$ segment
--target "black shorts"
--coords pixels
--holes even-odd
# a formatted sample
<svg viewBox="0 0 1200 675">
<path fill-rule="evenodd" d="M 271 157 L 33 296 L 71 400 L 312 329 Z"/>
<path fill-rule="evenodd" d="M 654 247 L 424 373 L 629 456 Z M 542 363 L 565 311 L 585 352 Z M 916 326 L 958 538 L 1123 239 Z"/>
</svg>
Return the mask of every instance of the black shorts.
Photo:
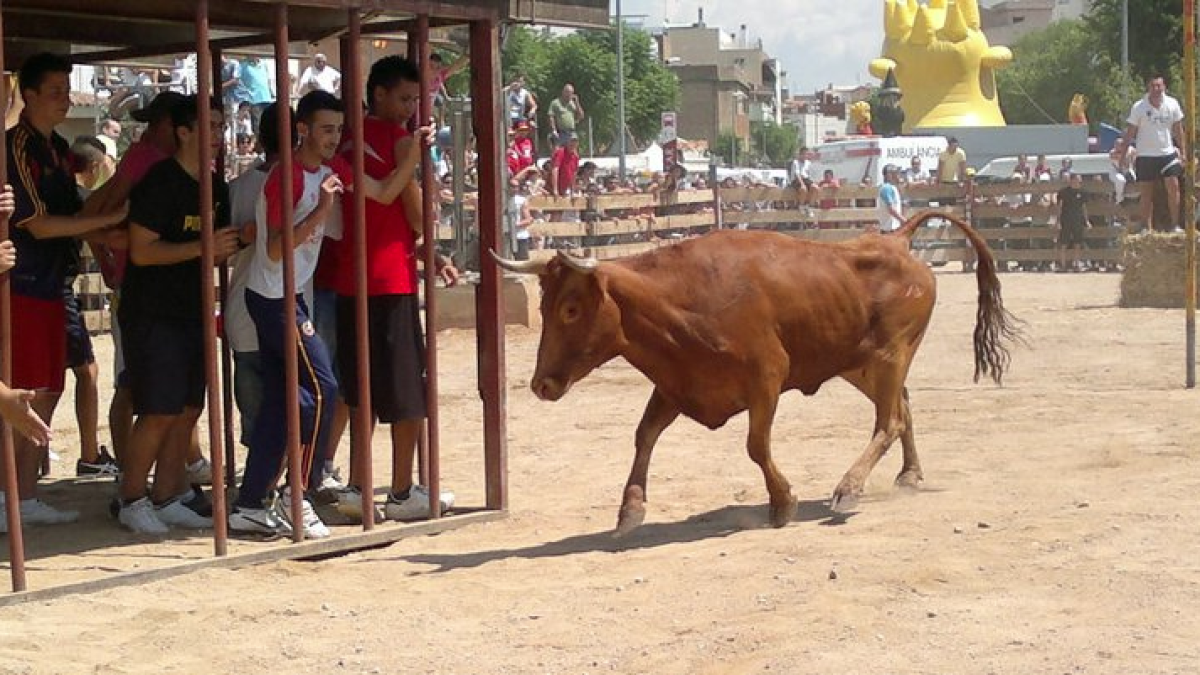
<svg viewBox="0 0 1200 675">
<path fill-rule="evenodd" d="M 1181 176 L 1184 172 L 1183 165 L 1177 154 L 1162 156 L 1138 156 L 1135 160 L 1135 172 L 1138 182 L 1153 182 L 1161 178 Z"/>
<path fill-rule="evenodd" d="M 1063 223 L 1061 227 L 1056 244 L 1061 247 L 1079 246 L 1082 247 L 1084 243 L 1084 235 L 1085 227 L 1082 223 L 1078 224 Z"/>
<path fill-rule="evenodd" d="M 81 300 L 69 289 L 64 292 L 66 342 L 66 367 L 72 370 L 95 362 L 94 350 L 81 308 Z"/>
<path fill-rule="evenodd" d="M 122 324 L 123 347 L 128 385 L 130 389 L 135 413 L 153 415 L 179 415 L 187 408 L 203 408 L 206 385 L 202 325 L 193 322 L 151 318 L 126 317 Z"/>
<path fill-rule="evenodd" d="M 418 296 L 414 295 L 385 295 L 368 297 L 368 331 L 371 383 L 371 408 L 381 422 L 390 423 L 423 418 L 427 415 L 425 383 L 425 345 L 420 321 Z M 358 405 L 357 340 L 355 298 L 339 296 L 337 300 L 337 365 L 343 399 L 351 408 Z"/>
</svg>

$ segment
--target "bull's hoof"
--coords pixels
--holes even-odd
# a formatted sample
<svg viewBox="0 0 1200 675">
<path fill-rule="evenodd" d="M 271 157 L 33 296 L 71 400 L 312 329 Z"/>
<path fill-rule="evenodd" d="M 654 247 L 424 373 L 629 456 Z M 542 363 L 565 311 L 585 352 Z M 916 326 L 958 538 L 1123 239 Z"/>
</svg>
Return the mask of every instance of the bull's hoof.
<svg viewBox="0 0 1200 675">
<path fill-rule="evenodd" d="M 830 504 L 830 509 L 836 513 L 848 513 L 856 510 L 858 505 L 859 495 L 856 491 L 852 491 L 839 486 L 832 496 Z"/>
<path fill-rule="evenodd" d="M 918 488 L 923 478 L 922 473 L 918 470 L 910 470 L 901 471 L 895 479 L 895 486 L 914 490 Z"/>
<path fill-rule="evenodd" d="M 794 495 L 788 494 L 786 502 L 782 506 L 771 505 L 770 510 L 770 522 L 773 527 L 778 528 L 788 525 L 793 519 L 796 513 L 797 507 L 797 500 Z"/>
<path fill-rule="evenodd" d="M 618 520 L 617 526 L 613 533 L 613 538 L 619 538 L 631 533 L 635 530 L 643 523 L 645 516 L 645 507 L 641 504 L 626 504 L 621 507 Z"/>
</svg>

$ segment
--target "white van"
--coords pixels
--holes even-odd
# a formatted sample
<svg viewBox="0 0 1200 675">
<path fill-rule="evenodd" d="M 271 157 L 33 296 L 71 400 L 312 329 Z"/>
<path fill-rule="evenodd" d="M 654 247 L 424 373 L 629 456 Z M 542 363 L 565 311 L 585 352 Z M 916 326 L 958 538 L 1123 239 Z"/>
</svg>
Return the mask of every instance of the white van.
<svg viewBox="0 0 1200 675">
<path fill-rule="evenodd" d="M 820 181 L 825 170 L 832 170 L 837 180 L 856 185 L 868 177 L 874 186 L 882 183 L 884 166 L 892 164 L 903 170 L 908 168 L 914 156 L 921 158 L 923 167 L 926 171 L 936 170 L 938 156 L 946 149 L 948 142 L 944 136 L 901 136 L 888 138 L 882 137 L 870 137 L 840 140 L 822 144 L 815 148 L 816 156 L 812 161 L 811 177 L 816 181 Z"/>
<path fill-rule="evenodd" d="M 1086 178 L 1097 175 L 1108 177 L 1112 167 L 1109 155 L 1102 153 L 1046 155 L 1046 164 L 1057 178 L 1063 159 L 1071 159 L 1071 171 Z M 985 182 L 1006 181 L 1012 178 L 1018 159 L 1014 156 L 993 159 L 976 173 L 976 180 Z M 1027 164 L 1032 168 L 1036 163 L 1036 156 L 1027 156 Z"/>
</svg>

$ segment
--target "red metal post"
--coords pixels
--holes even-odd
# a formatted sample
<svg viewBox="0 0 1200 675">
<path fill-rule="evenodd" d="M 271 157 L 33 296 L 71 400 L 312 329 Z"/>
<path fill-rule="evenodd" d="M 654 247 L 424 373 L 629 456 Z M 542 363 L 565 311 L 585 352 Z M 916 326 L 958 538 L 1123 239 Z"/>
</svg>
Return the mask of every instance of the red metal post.
<svg viewBox="0 0 1200 675">
<path fill-rule="evenodd" d="M 435 196 L 439 193 L 430 151 L 422 149 L 421 162 L 423 231 L 424 247 L 424 279 L 427 377 L 426 382 L 427 409 L 425 455 L 423 463 L 430 493 L 430 518 L 440 518 L 440 438 L 439 427 L 436 308 L 437 304 L 436 283 L 438 279 L 435 264 L 437 253 L 437 225 Z M 429 14 L 418 14 L 415 39 L 421 76 L 421 94 L 418 111 L 418 126 L 428 125 L 434 117 L 430 76 Z"/>
<path fill-rule="evenodd" d="M 358 448 L 357 456 L 351 456 L 358 468 L 356 472 L 362 492 L 363 529 L 368 531 L 374 528 L 374 487 L 372 456 L 372 410 L 370 390 L 370 360 L 368 336 L 368 325 L 366 227 L 366 198 L 364 190 L 356 189 L 352 194 L 354 212 L 355 312 L 357 361 L 358 408 L 353 411 L 352 426 L 353 446 Z M 357 9 L 350 9 L 348 20 L 348 62 L 343 64 L 344 83 L 351 95 L 342 99 L 347 102 L 347 116 L 352 132 L 354 185 L 362 185 L 365 177 L 363 118 L 362 107 L 356 102 L 364 87 L 361 48 L 361 15 Z M 371 92 L 366 92 L 367 100 L 371 98 Z"/>
<path fill-rule="evenodd" d="M 501 89 L 498 32 L 495 21 L 472 21 L 470 28 L 472 110 L 477 139 L 479 196 L 477 215 L 480 237 L 480 254 L 481 275 L 479 311 L 477 317 L 480 351 L 480 387 L 483 398 L 484 442 L 487 506 L 491 509 L 508 509 L 506 434 L 507 403 L 506 398 L 504 338 L 504 300 L 501 287 L 502 271 L 486 250 L 502 251 L 501 227 L 503 219 L 501 162 L 503 158 L 498 120 L 508 119 L 501 109 L 498 93 Z"/>
<path fill-rule="evenodd" d="M 5 490 L 7 513 L 8 544 L 12 585 L 13 592 L 27 590 L 23 535 L 19 510 L 19 494 L 14 440 L 12 427 L 0 420 L 0 458 L 5 468 Z M 0 278 L 0 378 L 6 384 L 11 382 L 11 313 L 10 274 L 2 274 Z M 7 240 L 9 236 L 9 221 L 5 218 L 0 220 L 0 241 Z M 7 182 L 7 153 L 0 153 L 0 175 Z M 0 100 L 8 101 L 7 78 L 0 77 Z M 0 124 L 0 145 L 6 146 L 6 133 Z M 0 50 L 0 75 L 5 71 L 3 50 Z M 0 17 L 0 44 L 4 35 L 2 19 Z"/>
<path fill-rule="evenodd" d="M 232 421 L 234 417 L 233 375 L 232 351 L 228 339 L 221 339 L 221 363 L 222 407 L 224 423 L 224 472 L 213 475 L 223 477 L 226 488 L 233 487 L 235 480 L 235 454 L 236 441 Z M 215 97 L 222 102 L 223 109 L 224 93 L 221 86 L 223 65 L 222 52 L 220 48 L 214 48 L 211 55 L 212 87 Z M 227 262 L 222 262 L 218 271 L 220 304 L 223 319 L 229 319 L 224 314 L 228 306 L 229 276 L 229 268 Z M 219 175 L 224 175 L 226 164 L 226 145 L 223 141 L 218 151 L 215 164 Z M 242 225 L 235 222 L 235 226 Z M 226 119 L 227 124 L 232 122 Z"/>
<path fill-rule="evenodd" d="M 294 160 L 290 100 L 291 84 L 289 68 L 288 27 L 288 7 L 287 2 L 275 5 L 274 48 L 276 71 L 277 112 L 280 156 L 277 168 L 286 179 L 280 181 L 281 191 L 282 222 L 281 235 L 284 306 L 284 342 L 282 349 L 285 359 L 286 452 L 291 500 L 290 507 L 293 541 L 303 541 L 303 501 L 305 480 L 303 476 L 300 442 L 300 422 L 298 388 L 299 367 L 297 350 L 299 335 L 295 320 L 296 313 L 293 227 L 294 205 L 293 183 L 290 179 Z M 267 236 L 264 231 L 257 236 Z"/>
<path fill-rule="evenodd" d="M 200 143 L 200 169 L 199 173 L 202 252 L 201 261 L 201 283 L 205 365 L 206 371 L 210 453 L 214 477 L 221 475 L 224 464 L 222 412 L 216 350 L 215 296 L 211 271 L 215 265 L 212 173 L 207 169 L 212 166 L 211 133 L 211 110 L 206 99 L 213 85 L 211 72 L 198 64 L 210 63 L 208 0 L 198 0 L 196 7 L 197 70 L 199 99 L 197 108 Z M 219 480 L 214 480 L 213 487 L 214 554 L 221 557 L 227 554 L 226 496 L 224 486 Z"/>
</svg>

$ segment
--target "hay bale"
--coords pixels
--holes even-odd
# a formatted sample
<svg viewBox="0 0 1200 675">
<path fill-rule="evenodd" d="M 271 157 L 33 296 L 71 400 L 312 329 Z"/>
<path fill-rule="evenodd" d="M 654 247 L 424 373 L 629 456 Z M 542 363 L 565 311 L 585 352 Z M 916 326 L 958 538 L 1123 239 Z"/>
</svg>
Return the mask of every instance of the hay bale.
<svg viewBox="0 0 1200 675">
<path fill-rule="evenodd" d="M 1186 262 L 1185 235 L 1181 233 L 1149 233 L 1126 236 L 1123 240 L 1124 273 L 1121 280 L 1119 306 L 1125 308 L 1183 308 L 1185 304 Z"/>
</svg>

